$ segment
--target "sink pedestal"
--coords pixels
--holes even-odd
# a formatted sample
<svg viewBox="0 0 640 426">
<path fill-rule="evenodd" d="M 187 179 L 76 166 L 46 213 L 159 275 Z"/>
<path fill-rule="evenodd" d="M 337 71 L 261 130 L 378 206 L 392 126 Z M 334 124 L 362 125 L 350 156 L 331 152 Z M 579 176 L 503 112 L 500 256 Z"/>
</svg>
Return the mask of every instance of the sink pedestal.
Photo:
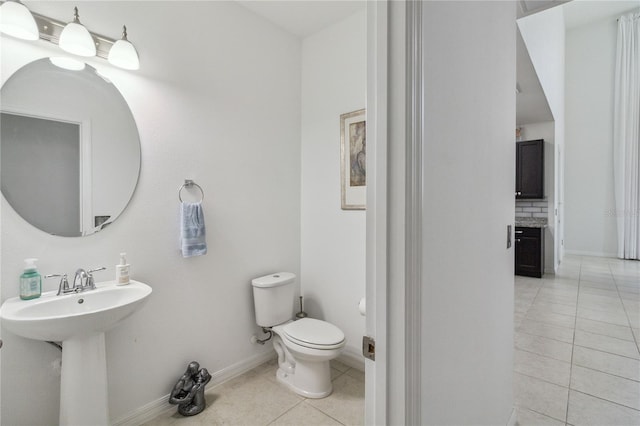
<svg viewBox="0 0 640 426">
<path fill-rule="evenodd" d="M 101 332 L 72 338 L 63 341 L 60 404 L 60 425 L 82 425 L 105 426 L 109 425 L 106 363 L 105 334 Z"/>
</svg>

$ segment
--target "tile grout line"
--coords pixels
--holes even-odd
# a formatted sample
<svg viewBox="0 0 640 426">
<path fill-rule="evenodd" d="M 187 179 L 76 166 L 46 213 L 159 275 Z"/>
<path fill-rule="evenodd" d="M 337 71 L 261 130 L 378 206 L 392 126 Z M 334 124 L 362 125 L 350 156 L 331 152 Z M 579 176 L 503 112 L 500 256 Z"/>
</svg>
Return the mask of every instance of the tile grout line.
<svg viewBox="0 0 640 426">
<path fill-rule="evenodd" d="M 309 405 L 323 414 L 328 417 L 332 419 L 341 425 L 345 425 L 346 424 L 342 422 L 336 418 L 320 409 L 316 407 L 311 404 L 309 404 Z"/>
<path fill-rule="evenodd" d="M 527 313 L 524 318 L 531 321 L 534 321 L 552 326 L 559 327 L 565 329 L 575 329 L 573 328 L 568 326 L 562 325 L 556 324 L 558 323 L 548 322 L 540 319 L 530 318 L 528 316 L 529 311 L 527 311 Z M 561 314 L 557 314 L 553 312 L 545 312 L 557 315 L 561 315 L 565 316 L 570 317 L 570 315 Z M 577 311 L 577 306 L 576 308 L 576 313 Z"/>
<path fill-rule="evenodd" d="M 631 330 L 631 333 L 634 339 L 636 345 L 636 349 L 639 353 L 640 356 L 640 349 L 638 349 L 640 346 L 637 338 L 633 329 L 633 325 L 627 311 L 627 308 L 620 294 L 616 278 L 616 276 L 611 269 L 611 266 L 608 262 L 608 268 L 612 275 L 618 296 L 623 308 L 628 323 Z"/>
<path fill-rule="evenodd" d="M 517 330 L 516 333 L 526 334 L 530 336 L 542 338 L 550 340 L 552 340 L 555 342 L 563 343 L 569 345 L 573 344 L 571 343 L 551 337 L 534 334 L 530 332 Z M 534 321 L 529 319 L 528 319 L 528 321 Z M 546 325 L 548 323 L 542 323 Z"/>
<path fill-rule="evenodd" d="M 514 333 L 519 331 L 520 328 L 524 319 L 527 319 L 527 315 L 539 293 L 539 292 L 542 287 L 543 286 L 539 286 L 536 290 L 535 294 L 531 299 L 531 301 L 523 315 L 523 317 L 520 321 L 519 325 L 518 326 L 514 331 Z M 515 311 L 514 314 L 515 316 Z"/>
<path fill-rule="evenodd" d="M 618 353 L 610 352 L 600 349 L 582 345 L 577 345 L 577 344 L 573 346 L 576 346 L 582 348 L 591 350 L 610 355 L 612 355 L 620 357 L 631 360 L 640 362 L 640 358 L 634 358 L 624 355 L 622 355 Z M 630 341 L 622 340 L 620 341 L 631 343 L 634 343 Z M 610 336 L 602 335 L 605 337 L 612 337 Z M 579 330 L 582 331 L 584 330 Z"/>
<path fill-rule="evenodd" d="M 514 373 L 543 382 L 547 384 L 549 384 L 565 389 L 568 391 L 571 389 L 569 387 L 560 385 L 556 383 L 554 383 L 542 378 L 519 372 L 518 372 L 514 370 Z M 527 409 L 554 419 L 554 420 L 563 421 L 558 418 L 552 416 L 548 414 L 546 414 L 539 412 L 534 409 L 527 406 L 521 406 Z"/>
<path fill-rule="evenodd" d="M 606 337 L 619 340 L 624 342 L 628 342 L 635 343 L 635 341 L 633 340 L 626 339 L 615 336 L 613 336 L 610 334 L 605 334 L 605 332 L 596 332 L 585 329 L 576 327 L 576 330 L 583 332 Z M 616 324 L 607 323 L 602 321 L 587 319 L 588 318 L 578 317 L 584 320 L 595 322 L 608 325 L 612 325 L 620 327 L 626 327 Z M 633 333 L 631 329 L 630 331 L 633 336 Z M 577 345 L 580 346 L 582 345 Z"/>
<path fill-rule="evenodd" d="M 590 397 L 598 399 L 602 401 L 622 407 L 636 411 L 640 412 L 640 410 L 636 408 L 632 407 L 607 399 L 601 397 L 596 395 L 593 395 L 584 391 L 582 391 L 574 389 L 569 389 L 572 391 L 576 392 L 581 393 Z"/>
<path fill-rule="evenodd" d="M 595 395 L 592 395 L 582 391 L 572 389 L 574 392 L 589 396 L 590 397 L 594 398 L 607 403 L 616 405 L 617 406 L 622 407 L 636 411 L 640 412 L 638 409 L 621 404 L 617 402 L 611 401 Z"/>
<path fill-rule="evenodd" d="M 301 404 L 307 399 L 303 397 L 303 399 L 299 401 L 291 407 L 281 414 L 272 420 L 268 423 L 267 422 L 267 426 L 271 425 L 279 419 L 284 416 L 291 411 Z"/>
<path fill-rule="evenodd" d="M 532 412 L 533 412 L 542 416 L 553 420 L 558 422 L 565 423 L 559 419 L 531 408 L 527 407 L 520 407 Z M 518 423 L 517 423 L 518 425 L 520 424 Z"/>
<path fill-rule="evenodd" d="M 524 373 L 517 371 L 514 370 L 514 373 L 531 378 L 549 384 L 563 388 L 569 390 L 569 386 L 564 386 L 557 383 L 555 383 L 537 376 L 534 376 L 530 374 Z"/>
<path fill-rule="evenodd" d="M 573 338 L 571 351 L 568 386 L 567 397 L 566 409 L 565 416 L 565 424 L 568 424 L 569 416 L 570 399 L 571 391 L 571 385 L 573 369 L 573 359 L 575 347 L 575 340 L 577 323 L 579 299 L 580 294 L 582 271 L 582 262 L 584 258 L 580 257 L 580 266 L 578 276 L 578 286 L 576 294 L 576 312 L 574 321 Z"/>
<path fill-rule="evenodd" d="M 565 363 L 569 362 L 562 359 L 556 358 L 546 355 L 531 351 L 532 350 L 525 349 L 518 347 L 514 347 L 514 349 L 522 352 L 526 352 L 534 355 L 546 358 Z"/>
<path fill-rule="evenodd" d="M 584 369 L 615 377 L 630 381 L 635 382 L 640 384 L 640 380 L 633 379 L 608 372 L 596 369 L 591 367 L 585 366 L 578 364 L 574 364 L 577 366 Z M 573 390 L 577 391 L 576 389 L 570 388 Z"/>
</svg>

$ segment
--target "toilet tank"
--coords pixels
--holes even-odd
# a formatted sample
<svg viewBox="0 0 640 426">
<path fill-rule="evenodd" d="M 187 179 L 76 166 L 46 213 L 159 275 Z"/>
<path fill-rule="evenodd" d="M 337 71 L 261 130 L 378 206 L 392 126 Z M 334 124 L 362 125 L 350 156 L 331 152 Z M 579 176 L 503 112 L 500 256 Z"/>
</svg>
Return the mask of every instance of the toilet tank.
<svg viewBox="0 0 640 426">
<path fill-rule="evenodd" d="M 295 274 L 288 272 L 281 272 L 253 279 L 252 281 L 256 322 L 260 327 L 272 327 L 276 325 L 281 324 L 292 319 L 294 311 L 295 279 Z"/>
</svg>

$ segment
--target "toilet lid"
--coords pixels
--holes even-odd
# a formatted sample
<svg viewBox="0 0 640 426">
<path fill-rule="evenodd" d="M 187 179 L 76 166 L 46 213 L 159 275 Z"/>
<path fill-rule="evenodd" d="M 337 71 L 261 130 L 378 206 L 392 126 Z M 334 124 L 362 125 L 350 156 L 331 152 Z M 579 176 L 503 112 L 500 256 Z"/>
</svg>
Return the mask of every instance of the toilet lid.
<svg viewBox="0 0 640 426">
<path fill-rule="evenodd" d="M 345 337 L 343 332 L 337 327 L 327 322 L 315 319 L 308 318 L 304 318 L 285 325 L 283 329 L 284 334 L 290 339 L 303 345 L 308 344 L 316 346 L 333 346 L 344 341 Z"/>
</svg>

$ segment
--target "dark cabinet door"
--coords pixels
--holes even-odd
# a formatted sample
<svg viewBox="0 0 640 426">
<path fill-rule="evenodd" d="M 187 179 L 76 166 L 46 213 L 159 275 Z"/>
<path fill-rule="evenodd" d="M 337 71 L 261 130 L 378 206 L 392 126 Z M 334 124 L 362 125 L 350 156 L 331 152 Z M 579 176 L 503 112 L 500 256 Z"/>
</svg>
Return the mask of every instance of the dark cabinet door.
<svg viewBox="0 0 640 426">
<path fill-rule="evenodd" d="M 516 142 L 516 199 L 523 198 L 529 199 L 536 198 L 544 198 L 544 140 L 531 140 L 533 141 Z"/>
<path fill-rule="evenodd" d="M 544 269 L 544 228 L 515 227 L 515 274 L 519 275 L 535 277 L 542 277 Z"/>
</svg>

